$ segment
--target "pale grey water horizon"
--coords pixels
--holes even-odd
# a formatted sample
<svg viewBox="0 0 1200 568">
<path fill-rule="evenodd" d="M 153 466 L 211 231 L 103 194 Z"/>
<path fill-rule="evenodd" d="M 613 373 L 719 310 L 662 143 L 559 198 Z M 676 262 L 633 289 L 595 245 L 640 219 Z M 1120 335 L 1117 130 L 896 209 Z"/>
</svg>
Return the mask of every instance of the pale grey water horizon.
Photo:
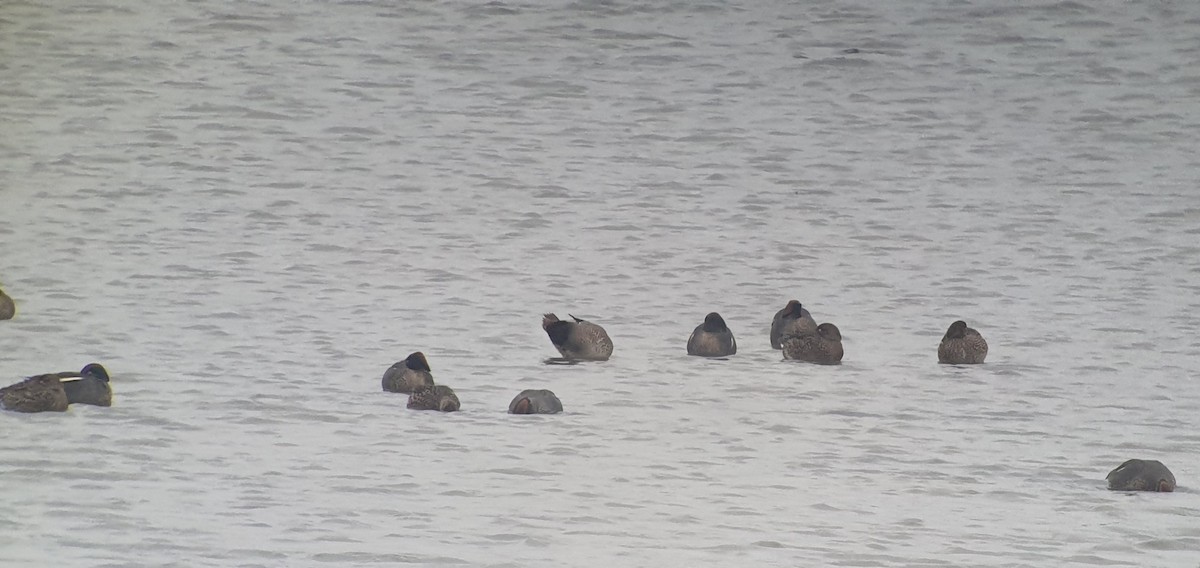
<svg viewBox="0 0 1200 568">
<path fill-rule="evenodd" d="M 1200 5 L 1180 2 L 901 3 L 559 2 L 549 3 L 219 2 L 129 4 L 100 0 L 84 3 L 3 2 L 0 17 L 0 286 L 18 301 L 18 317 L 0 324 L 0 383 L 102 361 L 113 375 L 114 406 L 38 415 L 1 414 L 0 558 L 14 566 L 260 566 L 401 564 L 505 566 L 822 565 L 857 566 L 1199 566 L 1198 417 L 1200 172 Z M 771 316 L 791 297 L 843 331 L 847 357 L 837 368 L 784 363 L 766 340 Z M 382 371 L 416 349 L 427 353 L 436 381 L 456 388 L 464 410 L 450 415 L 405 411 L 403 397 L 379 390 Z M 556 353 L 540 327 L 542 312 L 571 313 L 606 326 L 616 346 L 612 361 L 567 367 L 542 364 Z M 1174 495 L 1106 492 L 1104 474 L 1129 457 L 1161 459 L 1180 481 Z M 708 311 L 720 311 L 737 337 L 739 353 L 723 362 L 686 357 L 685 339 Z M 936 344 L 954 319 L 966 319 L 992 346 L 981 367 L 938 366 Z M 563 415 L 516 417 L 504 413 L 512 396 L 526 388 L 552 388 L 564 402 Z"/>
</svg>

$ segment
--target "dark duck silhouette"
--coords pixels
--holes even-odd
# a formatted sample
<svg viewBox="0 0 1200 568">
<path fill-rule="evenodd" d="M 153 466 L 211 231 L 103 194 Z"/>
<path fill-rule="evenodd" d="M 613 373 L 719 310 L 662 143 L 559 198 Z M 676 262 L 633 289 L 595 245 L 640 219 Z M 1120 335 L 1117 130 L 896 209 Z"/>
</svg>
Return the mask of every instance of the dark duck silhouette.
<svg viewBox="0 0 1200 568">
<path fill-rule="evenodd" d="M 770 341 L 773 349 L 781 349 L 783 338 L 790 335 L 802 335 L 816 332 L 817 324 L 808 311 L 804 309 L 798 300 L 790 300 L 785 307 L 777 312 L 773 319 L 770 331 Z"/>
<path fill-rule="evenodd" d="M 1108 489 L 1119 491 L 1138 491 L 1173 492 L 1176 487 L 1176 481 L 1173 475 L 1167 467 L 1157 460 L 1130 459 L 1120 465 L 1107 475 Z"/>
<path fill-rule="evenodd" d="M 709 357 L 722 357 L 735 354 L 737 350 L 735 338 L 723 319 L 717 312 L 707 314 L 703 323 L 695 328 L 687 342 L 687 351 L 689 355 Z"/>
<path fill-rule="evenodd" d="M 417 387 L 434 385 L 430 367 L 423 353 L 418 351 L 411 354 L 405 359 L 394 364 L 385 371 L 382 380 L 382 387 L 384 391 L 400 393 L 412 393 Z"/>
<path fill-rule="evenodd" d="M 963 321 L 959 320 L 952 323 L 942 339 L 938 349 L 938 357 L 939 363 L 956 364 L 978 364 L 983 363 L 988 351 L 988 345 L 982 336 Z"/>
</svg>

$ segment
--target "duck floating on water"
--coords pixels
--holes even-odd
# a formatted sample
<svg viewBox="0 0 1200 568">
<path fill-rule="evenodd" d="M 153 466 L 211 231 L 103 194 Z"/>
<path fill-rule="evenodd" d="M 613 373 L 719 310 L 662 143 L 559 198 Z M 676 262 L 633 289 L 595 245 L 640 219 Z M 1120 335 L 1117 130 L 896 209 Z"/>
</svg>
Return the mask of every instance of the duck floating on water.
<svg viewBox="0 0 1200 568">
<path fill-rule="evenodd" d="M 387 392 L 406 393 L 412 393 L 416 388 L 424 386 L 433 386 L 434 382 L 428 362 L 423 353 L 418 351 L 411 354 L 405 359 L 394 364 L 385 371 L 382 380 L 382 389 Z"/>
<path fill-rule="evenodd" d="M 735 338 L 723 319 L 717 312 L 710 312 L 705 318 L 704 322 L 695 328 L 687 342 L 687 354 L 692 355 L 710 357 L 723 357 L 735 354 L 737 350 Z"/>
<path fill-rule="evenodd" d="M 956 364 L 979 364 L 983 363 L 988 351 L 988 344 L 977 330 L 970 328 L 964 321 L 960 320 L 952 323 L 942 339 L 938 349 L 938 357 L 939 363 Z"/>
<path fill-rule="evenodd" d="M 1167 467 L 1157 460 L 1130 459 L 1120 465 L 1107 475 L 1108 489 L 1118 491 L 1136 491 L 1173 492 L 1176 487 L 1176 481 L 1173 475 Z"/>
<path fill-rule="evenodd" d="M 782 343 L 782 351 L 784 358 L 820 364 L 829 365 L 840 364 L 844 354 L 840 331 L 833 323 L 823 323 L 816 327 L 815 333 L 807 333 L 799 335 L 790 335 L 785 337 Z"/>
<path fill-rule="evenodd" d="M 551 414 L 558 413 L 563 411 L 562 403 L 552 391 L 544 389 L 527 389 L 518 394 L 509 404 L 509 414 Z"/>
<path fill-rule="evenodd" d="M 785 306 L 775 314 L 770 330 L 770 341 L 773 349 L 781 349 L 783 337 L 797 335 L 811 334 L 816 332 L 817 324 L 810 314 L 799 301 L 792 299 Z"/>
<path fill-rule="evenodd" d="M 544 314 L 542 326 L 552 342 L 563 358 L 570 360 L 597 361 L 604 361 L 610 358 L 613 350 L 613 344 L 607 333 L 601 326 L 568 314 L 574 321 L 561 321 L 554 313 Z"/>
<path fill-rule="evenodd" d="M 410 394 L 407 404 L 407 409 L 424 410 L 435 410 L 443 412 L 451 412 L 460 410 L 460 402 L 453 389 L 444 385 L 425 385 L 417 388 Z"/>
</svg>

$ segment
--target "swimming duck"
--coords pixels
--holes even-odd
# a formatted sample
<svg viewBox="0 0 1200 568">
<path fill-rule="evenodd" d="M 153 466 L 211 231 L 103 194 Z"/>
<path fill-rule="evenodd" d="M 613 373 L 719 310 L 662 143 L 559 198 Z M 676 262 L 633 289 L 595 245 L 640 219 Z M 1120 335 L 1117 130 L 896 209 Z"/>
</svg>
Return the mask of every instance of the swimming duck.
<svg viewBox="0 0 1200 568">
<path fill-rule="evenodd" d="M 831 365 L 840 363 L 844 355 L 841 339 L 840 331 L 833 323 L 823 323 L 816 327 L 815 333 L 809 333 L 786 336 L 782 343 L 782 352 L 785 359 L 793 359 L 820 364 Z"/>
<path fill-rule="evenodd" d="M 7 295 L 0 289 L 0 320 L 5 320 L 12 319 L 15 314 L 15 304 L 12 298 Z"/>
<path fill-rule="evenodd" d="M 1176 486 L 1176 480 L 1167 467 L 1157 460 L 1130 459 L 1120 465 L 1107 475 L 1108 489 L 1119 491 L 1142 491 L 1173 492 Z"/>
<path fill-rule="evenodd" d="M 76 403 L 103 406 L 112 406 L 112 390 L 110 384 L 110 378 L 105 368 L 100 363 L 89 363 L 79 373 L 67 372 L 54 374 L 61 382 L 71 405 Z"/>
<path fill-rule="evenodd" d="M 800 335 L 816 333 L 817 324 L 808 311 L 804 309 L 798 300 L 790 300 L 785 307 L 776 313 L 773 319 L 770 331 L 770 341 L 773 349 L 782 349 L 782 339 L 789 335 Z"/>
<path fill-rule="evenodd" d="M 564 358 L 574 360 L 582 360 L 603 361 L 609 359 L 613 350 L 613 344 L 607 333 L 601 326 L 581 319 L 569 314 L 573 322 L 559 320 L 554 313 L 544 314 L 543 327 L 556 348 Z"/>
<path fill-rule="evenodd" d="M 939 345 L 938 354 L 939 363 L 958 364 L 976 364 L 983 363 L 988 351 L 987 343 L 977 331 L 968 327 L 964 321 L 960 320 L 952 323 Z"/>
<path fill-rule="evenodd" d="M 544 389 L 528 389 L 519 393 L 509 404 L 509 414 L 552 414 L 562 412 L 563 408 L 560 400 L 552 391 Z"/>
<path fill-rule="evenodd" d="M 415 388 L 422 386 L 433 386 L 434 382 L 429 364 L 422 352 L 414 352 L 405 359 L 394 364 L 385 371 L 382 380 L 382 389 L 389 392 L 406 393 L 412 393 Z"/>
<path fill-rule="evenodd" d="M 0 408 L 13 411 L 30 413 L 48 411 L 67 411 L 69 401 L 63 385 L 55 374 L 46 374 L 27 378 L 23 381 L 0 389 Z"/>
<path fill-rule="evenodd" d="M 416 388 L 410 395 L 407 404 L 407 409 L 426 410 L 436 410 L 444 412 L 458 411 L 460 407 L 460 401 L 452 389 L 444 385 L 424 385 Z"/>
<path fill-rule="evenodd" d="M 726 325 L 722 317 L 717 312 L 711 312 L 705 318 L 704 323 L 696 327 L 687 342 L 687 351 L 689 355 L 693 355 L 709 357 L 721 357 L 735 354 L 737 349 L 736 342 L 732 333 Z"/>
</svg>

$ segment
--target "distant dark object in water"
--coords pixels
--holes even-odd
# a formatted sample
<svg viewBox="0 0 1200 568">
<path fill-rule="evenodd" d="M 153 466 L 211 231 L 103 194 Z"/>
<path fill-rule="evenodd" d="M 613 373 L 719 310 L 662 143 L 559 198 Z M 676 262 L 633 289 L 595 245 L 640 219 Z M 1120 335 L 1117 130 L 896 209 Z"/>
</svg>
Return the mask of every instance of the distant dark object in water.
<svg viewBox="0 0 1200 568">
<path fill-rule="evenodd" d="M 8 320 L 13 318 L 16 312 L 15 301 L 2 290 L 0 290 L 0 320 Z"/>
<path fill-rule="evenodd" d="M 1176 487 L 1176 480 L 1167 467 L 1157 460 L 1130 459 L 1120 465 L 1107 475 L 1108 489 L 1118 491 L 1138 491 L 1173 492 Z"/>
<path fill-rule="evenodd" d="M 27 378 L 23 381 L 0 389 L 0 408 L 17 412 L 32 413 L 50 411 L 62 412 L 67 410 L 69 403 L 66 391 L 56 374 L 45 374 Z"/>
<path fill-rule="evenodd" d="M 773 349 L 782 349 L 782 338 L 789 335 L 800 335 L 816 333 L 817 324 L 808 311 L 804 309 L 798 300 L 790 300 L 785 307 L 777 312 L 773 319 L 770 331 L 770 341 Z"/>
<path fill-rule="evenodd" d="M 791 335 L 784 338 L 782 348 L 784 358 L 826 365 L 838 364 L 842 360 L 844 352 L 841 340 L 840 330 L 833 323 L 823 323 L 816 328 L 816 333 L 808 333 L 800 335 Z"/>
<path fill-rule="evenodd" d="M 551 313 L 543 316 L 543 328 L 558 351 L 565 359 L 596 361 L 603 361 L 609 359 L 613 350 L 612 341 L 604 329 L 599 325 L 571 316 L 573 322 L 559 320 L 555 314 Z"/>
<path fill-rule="evenodd" d="M 397 362 L 385 371 L 382 380 L 382 387 L 384 391 L 402 393 L 412 393 L 417 387 L 434 385 L 430 367 L 423 353 L 418 351 L 411 354 L 404 360 Z"/>
<path fill-rule="evenodd" d="M 939 363 L 956 364 L 978 364 L 983 363 L 988 351 L 988 345 L 982 336 L 975 330 L 968 327 L 964 321 L 960 320 L 952 323 L 939 345 L 938 354 Z"/>
<path fill-rule="evenodd" d="M 407 409 L 426 410 L 435 410 L 445 412 L 460 411 L 460 402 L 456 394 L 450 387 L 443 385 L 428 385 L 419 387 L 411 393 L 407 403 Z"/>
<path fill-rule="evenodd" d="M 527 389 L 518 394 L 510 403 L 508 412 L 512 414 L 552 414 L 562 412 L 563 408 L 560 400 L 552 391 L 544 389 Z"/>
<path fill-rule="evenodd" d="M 721 357 L 733 355 L 737 350 L 735 338 L 723 319 L 718 313 L 712 312 L 706 316 L 704 322 L 695 328 L 687 342 L 687 354 L 708 357 Z"/>
</svg>

